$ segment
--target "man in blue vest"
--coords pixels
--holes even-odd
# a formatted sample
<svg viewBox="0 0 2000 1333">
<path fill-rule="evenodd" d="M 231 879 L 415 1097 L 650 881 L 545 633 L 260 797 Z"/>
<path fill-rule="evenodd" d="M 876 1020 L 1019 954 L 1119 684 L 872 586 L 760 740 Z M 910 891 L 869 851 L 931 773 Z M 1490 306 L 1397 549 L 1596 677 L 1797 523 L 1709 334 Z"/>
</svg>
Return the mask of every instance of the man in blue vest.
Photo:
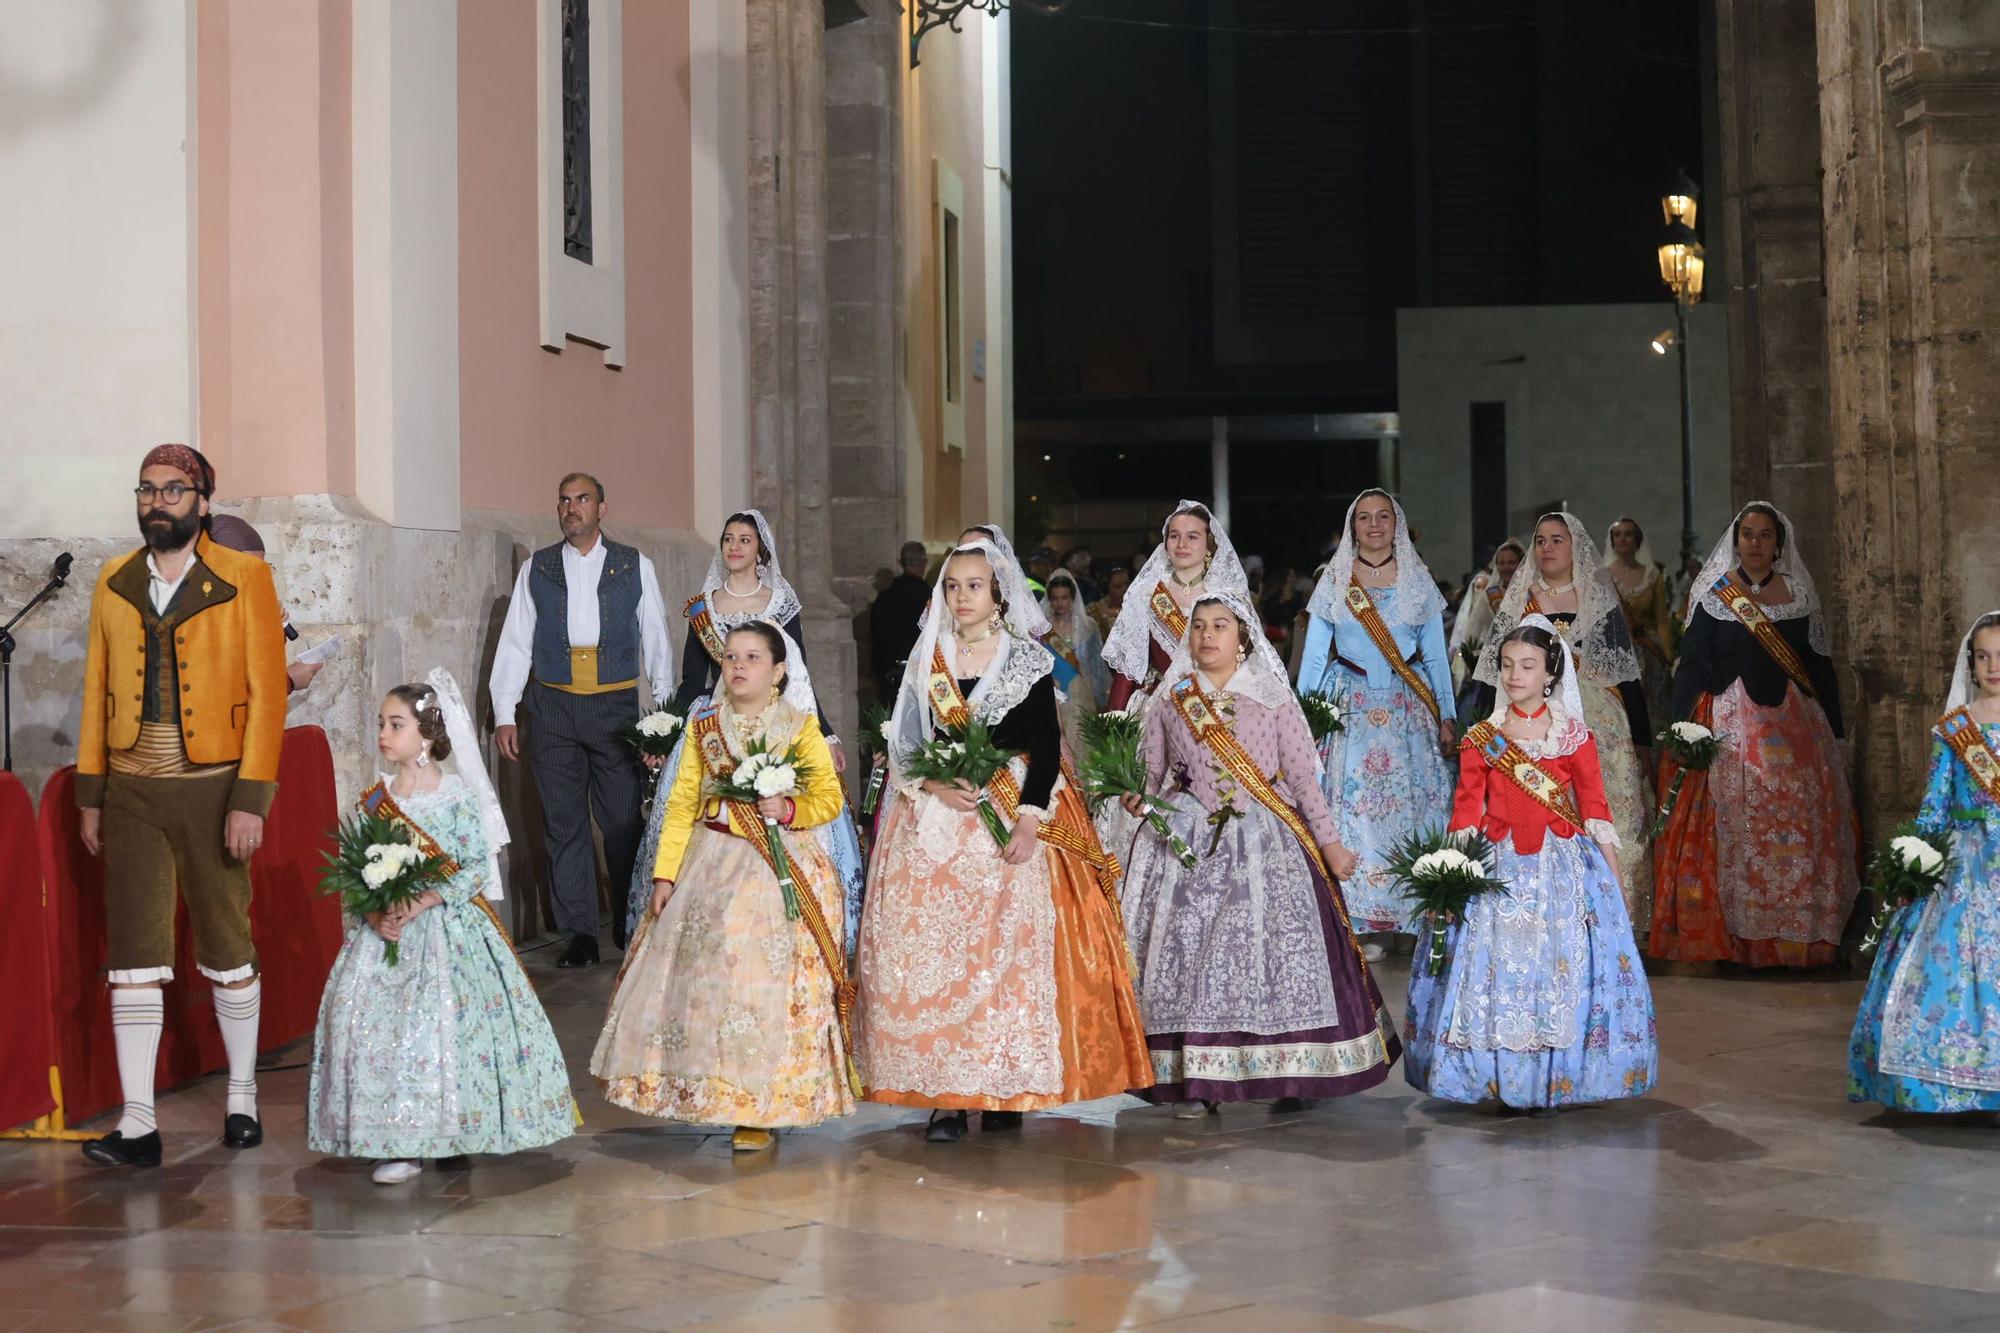
<svg viewBox="0 0 2000 1333">
<path fill-rule="evenodd" d="M 613 941 L 621 950 L 625 943 L 623 897 L 642 838 L 638 763 L 619 731 L 639 715 L 638 682 L 642 669 L 656 701 L 672 695 L 673 664 L 661 593 L 653 563 L 638 551 L 601 536 L 605 491 L 590 474 L 571 473 L 560 485 L 556 512 L 565 540 L 534 553 L 519 571 L 489 681 L 496 717 L 496 746 L 505 758 L 518 760 L 521 746 L 516 709 L 526 713 L 526 743 L 544 813 L 552 897 L 557 926 L 569 937 L 558 967 L 588 967 L 598 962 L 599 893 L 590 824 L 594 810 L 614 888 Z"/>
</svg>

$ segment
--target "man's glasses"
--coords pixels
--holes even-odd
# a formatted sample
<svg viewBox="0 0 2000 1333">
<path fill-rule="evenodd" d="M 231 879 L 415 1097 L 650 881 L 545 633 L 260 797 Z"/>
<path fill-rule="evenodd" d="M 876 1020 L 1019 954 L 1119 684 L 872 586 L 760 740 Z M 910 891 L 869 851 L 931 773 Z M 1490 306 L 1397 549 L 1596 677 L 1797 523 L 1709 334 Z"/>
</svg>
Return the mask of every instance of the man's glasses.
<svg viewBox="0 0 2000 1333">
<path fill-rule="evenodd" d="M 159 488 L 147 483 L 141 483 L 134 488 L 134 494 L 141 503 L 148 504 L 153 503 L 156 498 L 164 500 L 168 505 L 177 505 L 195 487 L 179 482 L 171 482 Z"/>
</svg>

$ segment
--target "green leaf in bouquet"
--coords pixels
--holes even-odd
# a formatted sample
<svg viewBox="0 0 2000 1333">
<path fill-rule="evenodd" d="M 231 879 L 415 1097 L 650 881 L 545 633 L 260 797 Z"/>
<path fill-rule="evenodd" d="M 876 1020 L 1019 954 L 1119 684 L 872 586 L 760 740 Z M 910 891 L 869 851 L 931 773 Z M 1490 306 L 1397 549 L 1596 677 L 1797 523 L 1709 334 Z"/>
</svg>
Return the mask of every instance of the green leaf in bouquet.
<svg viewBox="0 0 2000 1333">
<path fill-rule="evenodd" d="M 1345 731 L 1345 696 L 1327 696 L 1316 691 L 1300 690 L 1297 694 L 1298 702 L 1308 724 L 1313 740 L 1317 743 L 1329 735 Z"/>
</svg>

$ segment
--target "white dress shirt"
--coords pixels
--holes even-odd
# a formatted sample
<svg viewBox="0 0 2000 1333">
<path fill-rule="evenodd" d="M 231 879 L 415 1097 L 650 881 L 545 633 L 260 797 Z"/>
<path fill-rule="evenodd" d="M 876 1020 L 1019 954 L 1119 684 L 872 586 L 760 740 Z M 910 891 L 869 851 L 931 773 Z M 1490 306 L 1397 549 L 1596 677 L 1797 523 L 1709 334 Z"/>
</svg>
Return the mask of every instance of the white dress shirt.
<svg viewBox="0 0 2000 1333">
<path fill-rule="evenodd" d="M 531 674 L 537 611 L 529 585 L 533 560 L 522 563 L 516 579 L 507 616 L 504 621 L 489 682 L 497 726 L 514 725 L 516 710 Z M 567 591 L 567 625 L 571 648 L 597 647 L 600 637 L 598 586 L 608 549 L 601 536 L 588 553 L 580 555 L 568 541 L 560 546 Z M 657 575 L 651 559 L 641 554 L 638 617 L 641 634 L 643 668 L 656 702 L 672 696 L 673 657 Z"/>
<path fill-rule="evenodd" d="M 156 561 L 155 554 L 149 550 L 145 559 L 149 575 L 149 596 L 156 616 L 163 616 L 196 562 L 194 553 L 190 552 L 178 576 L 170 580 L 164 577 Z"/>
</svg>

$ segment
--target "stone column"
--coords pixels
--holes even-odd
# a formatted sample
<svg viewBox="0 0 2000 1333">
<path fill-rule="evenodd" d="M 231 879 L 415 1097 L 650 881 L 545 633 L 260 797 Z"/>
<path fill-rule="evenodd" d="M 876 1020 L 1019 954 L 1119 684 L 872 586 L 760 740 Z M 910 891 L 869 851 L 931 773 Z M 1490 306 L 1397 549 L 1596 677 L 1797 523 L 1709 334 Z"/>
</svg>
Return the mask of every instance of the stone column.
<svg viewBox="0 0 2000 1333">
<path fill-rule="evenodd" d="M 1925 731 L 1941 703 L 1957 638 L 1971 618 L 2000 600 L 2000 481 L 1989 436 L 2000 402 L 2000 351 L 1994 336 L 2000 302 L 2000 9 L 1981 0 L 1820 0 L 1817 31 L 1827 289 L 1828 451 L 1838 498 L 1838 565 L 1821 580 L 1839 587 L 1836 644 L 1857 694 L 1858 790 L 1869 833 L 1879 835 L 1917 803 L 1928 745 Z"/>
<path fill-rule="evenodd" d="M 873 0 L 871 14 L 829 29 L 826 39 L 828 282 L 828 341 L 833 513 L 840 539 L 833 554 L 833 590 L 862 628 L 879 572 L 892 565 L 901 542 L 919 534 L 903 532 L 904 498 L 909 482 L 901 447 L 898 291 L 899 63 L 906 55 L 905 19 L 895 3 Z"/>
<path fill-rule="evenodd" d="M 826 303 L 826 128 L 823 0 L 750 0 L 746 9 L 748 77 L 751 492 L 776 529 L 783 563 L 806 608 L 802 626 L 821 703 L 836 730 L 853 736 L 855 717 L 855 653 L 849 620 L 832 590 L 833 540 L 830 509 Z"/>
<path fill-rule="evenodd" d="M 1809 569 L 1830 569 L 1835 557 L 1832 466 L 1825 449 L 1827 410 L 1826 315 L 1819 188 L 1820 155 L 1813 0 L 1718 0 L 1716 40 L 1723 180 L 1708 183 L 1701 222 L 1712 242 L 1719 238 L 1727 287 L 1707 297 L 1725 300 L 1729 324 L 1732 440 L 1731 511 L 1754 499 L 1769 499 L 1796 521 Z M 1718 533 L 1701 532 L 1696 550 L 1703 555 Z"/>
</svg>

